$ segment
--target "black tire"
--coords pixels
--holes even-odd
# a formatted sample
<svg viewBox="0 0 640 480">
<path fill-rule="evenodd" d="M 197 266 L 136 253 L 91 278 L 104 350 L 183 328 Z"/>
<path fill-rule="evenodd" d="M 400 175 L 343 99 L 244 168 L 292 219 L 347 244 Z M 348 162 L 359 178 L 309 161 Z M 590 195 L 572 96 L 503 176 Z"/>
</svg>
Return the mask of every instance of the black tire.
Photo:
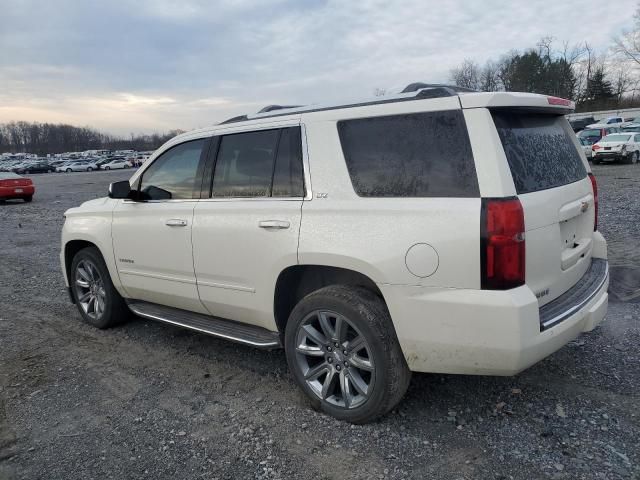
<svg viewBox="0 0 640 480">
<path fill-rule="evenodd" d="M 65 173 L 71 173 L 72 171 L 72 169 L 71 168 L 67 168 L 65 171 L 67 172 Z"/>
<path fill-rule="evenodd" d="M 110 170 L 110 167 L 109 166 L 105 166 L 104 169 L 105 170 Z"/>
<path fill-rule="evenodd" d="M 87 172 L 90 172 L 94 169 L 92 167 L 88 167 L 87 170 Z"/>
<path fill-rule="evenodd" d="M 28 197 L 23 197 L 24 202 L 30 203 L 31 201 L 32 203 L 33 197 L 34 196 L 26 196 Z"/>
<path fill-rule="evenodd" d="M 71 290 L 77 307 L 84 321 L 93 326 L 102 329 L 109 328 L 130 319 L 131 313 L 126 303 L 114 287 L 107 268 L 102 256 L 97 248 L 93 247 L 88 247 L 81 250 L 73 257 L 69 274 L 69 282 L 71 286 Z M 105 293 L 104 308 L 99 316 L 94 317 L 87 313 L 82 306 L 79 300 L 79 289 L 76 284 L 77 280 L 81 278 L 78 272 L 78 265 L 82 262 L 89 262 L 96 268 L 100 276 Z"/>
<path fill-rule="evenodd" d="M 411 378 L 411 374 L 399 345 L 390 315 L 384 301 L 374 293 L 364 288 L 342 285 L 333 285 L 318 290 L 304 297 L 293 310 L 288 320 L 285 333 L 285 348 L 288 365 L 296 382 L 309 399 L 313 408 L 324 412 L 340 420 L 358 424 L 370 422 L 385 414 L 398 404 L 406 392 Z M 317 311 L 331 311 L 341 315 L 358 330 L 358 334 L 364 337 L 370 348 L 375 378 L 364 402 L 353 408 L 336 405 L 320 397 L 308 384 L 298 360 L 299 355 L 296 350 L 299 329 L 308 317 Z"/>
</svg>

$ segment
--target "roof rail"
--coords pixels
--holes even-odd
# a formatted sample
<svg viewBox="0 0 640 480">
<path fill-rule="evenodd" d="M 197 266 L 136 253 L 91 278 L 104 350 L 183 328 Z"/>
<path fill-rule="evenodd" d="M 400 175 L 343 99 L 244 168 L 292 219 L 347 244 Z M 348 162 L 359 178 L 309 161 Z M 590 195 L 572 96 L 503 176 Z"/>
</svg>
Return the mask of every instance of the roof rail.
<svg viewBox="0 0 640 480">
<path fill-rule="evenodd" d="M 271 112 L 271 111 L 284 109 L 299 108 L 302 106 L 300 105 L 291 105 L 287 106 L 277 105 L 268 105 L 259 111 L 258 113 L 264 113 Z"/>
<path fill-rule="evenodd" d="M 241 115 L 239 116 L 233 117 L 226 120 L 222 122 L 220 122 L 220 125 L 225 124 L 238 122 L 248 120 L 248 116 L 246 115 Z"/>
<path fill-rule="evenodd" d="M 472 89 L 455 85 L 437 84 L 429 84 L 421 82 L 415 82 L 408 85 L 403 89 L 401 93 L 405 93 L 414 92 L 426 88 L 444 88 L 452 90 L 456 94 L 462 92 L 470 93 L 473 92 L 477 92 L 477 90 Z"/>
<path fill-rule="evenodd" d="M 399 94 L 379 97 L 357 102 L 323 106 L 321 105 L 312 105 L 304 107 L 300 106 L 289 106 L 271 105 L 264 108 L 256 114 L 237 116 L 220 123 L 223 124 L 283 116 L 287 115 L 307 113 L 350 108 L 373 105 L 446 97 L 456 96 L 462 93 L 476 92 L 474 90 L 462 87 L 440 84 L 429 84 L 416 82 L 409 85 Z"/>
</svg>

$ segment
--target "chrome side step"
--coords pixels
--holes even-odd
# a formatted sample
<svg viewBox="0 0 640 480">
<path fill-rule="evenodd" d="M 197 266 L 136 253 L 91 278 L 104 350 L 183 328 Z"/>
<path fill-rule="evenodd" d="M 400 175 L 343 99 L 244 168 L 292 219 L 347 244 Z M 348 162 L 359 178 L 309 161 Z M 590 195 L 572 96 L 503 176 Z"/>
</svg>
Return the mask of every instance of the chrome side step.
<svg viewBox="0 0 640 480">
<path fill-rule="evenodd" d="M 281 348 L 280 335 L 276 332 L 272 332 L 264 328 L 183 310 L 146 302 L 132 300 L 127 302 L 131 311 L 142 317 L 182 327 L 239 343 L 263 349 Z"/>
</svg>

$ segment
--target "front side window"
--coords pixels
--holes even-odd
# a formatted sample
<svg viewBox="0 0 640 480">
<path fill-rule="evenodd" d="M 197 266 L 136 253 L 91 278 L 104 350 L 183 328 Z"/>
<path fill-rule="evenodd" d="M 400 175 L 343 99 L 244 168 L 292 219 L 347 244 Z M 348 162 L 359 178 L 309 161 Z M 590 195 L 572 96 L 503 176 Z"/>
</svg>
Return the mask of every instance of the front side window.
<svg viewBox="0 0 640 480">
<path fill-rule="evenodd" d="M 159 156 L 143 173 L 140 185 L 142 199 L 149 200 L 192 199 L 202 151 L 207 139 L 201 139 L 184 143 L 174 147 Z"/>
<path fill-rule="evenodd" d="M 442 111 L 338 121 L 338 129 L 344 155 L 353 186 L 358 195 L 364 197 L 479 197 L 479 188 L 469 139 L 463 116 L 460 111 Z"/>
</svg>

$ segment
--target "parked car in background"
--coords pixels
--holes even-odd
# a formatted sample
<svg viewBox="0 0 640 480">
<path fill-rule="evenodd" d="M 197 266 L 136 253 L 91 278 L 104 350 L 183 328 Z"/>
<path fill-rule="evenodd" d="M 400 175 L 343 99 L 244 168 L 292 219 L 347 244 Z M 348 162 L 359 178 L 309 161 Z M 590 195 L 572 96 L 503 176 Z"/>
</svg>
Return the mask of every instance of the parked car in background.
<svg viewBox="0 0 640 480">
<path fill-rule="evenodd" d="M 65 164 L 64 164 L 57 168 L 56 171 L 69 173 L 72 172 L 90 172 L 98 169 L 95 163 L 91 162 L 79 161 L 75 161 Z"/>
<path fill-rule="evenodd" d="M 599 141 L 603 137 L 610 134 L 620 132 L 620 128 L 616 126 L 608 126 L 610 127 L 588 128 L 581 131 L 577 134 L 578 138 L 585 138 L 589 140 L 593 144 Z"/>
<path fill-rule="evenodd" d="M 12 169 L 13 173 L 24 174 L 47 173 L 51 173 L 55 171 L 55 168 L 49 164 L 45 162 L 36 162 L 34 163 L 24 163 Z"/>
<path fill-rule="evenodd" d="M 621 128 L 621 132 L 640 132 L 640 122 L 635 122 L 635 121 L 627 124 L 623 127 Z"/>
<path fill-rule="evenodd" d="M 627 164 L 636 164 L 640 156 L 640 133 L 616 133 L 604 137 L 592 146 L 593 155 L 592 160 L 595 165 L 607 161 L 621 161 Z"/>
<path fill-rule="evenodd" d="M 124 169 L 131 168 L 131 164 L 127 160 L 123 159 L 117 159 L 109 162 L 101 166 L 101 169 L 105 170 L 118 169 Z"/>
<path fill-rule="evenodd" d="M 619 116 L 614 116 L 616 117 L 609 117 L 605 119 L 596 122 L 596 123 L 588 125 L 587 126 L 586 128 L 594 128 L 603 127 L 609 125 L 615 125 L 622 126 L 625 122 L 624 118 Z"/>
<path fill-rule="evenodd" d="M 31 179 L 23 177 L 22 176 L 12 172 L 0 172 L 0 200 L 15 199 L 22 199 L 26 202 L 31 202 L 35 192 L 35 188 Z"/>
<path fill-rule="evenodd" d="M 586 138 L 578 138 L 579 142 L 580 143 L 585 154 L 588 160 L 591 160 L 592 156 L 592 147 L 593 143 L 589 141 L 588 137 L 584 137 Z"/>
<path fill-rule="evenodd" d="M 576 133 L 583 129 L 588 125 L 593 124 L 597 122 L 594 117 L 586 117 L 584 118 L 576 119 L 569 122 L 572 128 Z"/>
</svg>

